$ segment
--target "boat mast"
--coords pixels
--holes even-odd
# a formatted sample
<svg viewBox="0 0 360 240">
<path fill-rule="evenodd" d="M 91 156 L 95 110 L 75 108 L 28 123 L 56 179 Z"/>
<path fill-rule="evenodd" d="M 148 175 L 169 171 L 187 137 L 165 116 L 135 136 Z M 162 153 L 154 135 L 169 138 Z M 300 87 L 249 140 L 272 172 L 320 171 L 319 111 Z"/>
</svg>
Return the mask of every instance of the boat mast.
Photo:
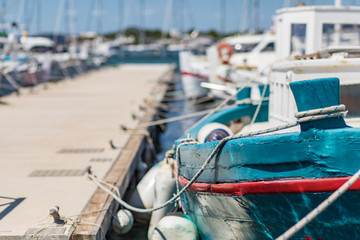
<svg viewBox="0 0 360 240">
<path fill-rule="evenodd" d="M 60 0 L 59 3 L 57 15 L 56 22 L 54 30 L 54 41 L 57 42 L 57 38 L 59 35 L 62 22 L 62 18 L 64 10 L 65 4 L 65 0 Z"/>
<path fill-rule="evenodd" d="M 6 1 L 7 0 L 2 0 L 4 1 L 3 3 L 3 7 L 0 12 L 0 16 L 1 16 L 14 5 L 20 0 L 15 0 L 9 4 L 7 6 Z"/>
<path fill-rule="evenodd" d="M 118 28 L 119 28 L 118 32 L 117 37 L 120 37 L 121 36 L 122 28 L 122 20 L 123 14 L 121 14 L 123 9 L 122 2 L 122 0 L 118 0 Z"/>
<path fill-rule="evenodd" d="M 101 17 L 102 13 L 102 1 L 100 0 L 96 0 L 96 10 L 95 12 L 97 20 L 97 33 L 102 39 L 102 15 Z"/>
<path fill-rule="evenodd" d="M 165 16 L 163 24 L 162 33 L 161 37 L 162 39 L 165 38 L 169 28 L 170 19 L 171 11 L 172 13 L 173 0 L 168 0 L 167 2 Z"/>
<path fill-rule="evenodd" d="M 246 33 L 249 29 L 248 22 L 250 6 L 250 0 L 245 0 L 243 4 L 242 15 L 240 26 L 240 32 Z"/>
<path fill-rule="evenodd" d="M 260 29 L 259 24 L 259 0 L 254 0 L 253 5 L 254 7 L 253 14 L 254 30 L 256 34 Z"/>
<path fill-rule="evenodd" d="M 196 27 L 196 25 L 193 13 L 191 9 L 190 3 L 189 0 L 187 2 L 186 0 L 183 2 L 186 2 L 184 3 L 188 5 L 186 6 L 185 6 L 187 10 L 187 14 L 189 18 L 190 24 L 190 25 L 193 29 L 193 32 L 197 32 Z"/>
<path fill-rule="evenodd" d="M 38 35 L 41 31 L 41 0 L 37 0 L 37 33 Z"/>
<path fill-rule="evenodd" d="M 70 32 L 71 42 L 72 43 L 74 44 L 76 39 L 75 34 L 76 30 L 75 29 L 75 15 L 74 4 L 74 0 L 69 0 L 69 7 L 68 11 L 69 17 L 69 28 Z"/>
<path fill-rule="evenodd" d="M 144 16 L 145 4 L 144 0 L 140 0 L 139 5 L 140 20 L 139 35 L 139 44 L 144 44 L 145 42 L 145 18 Z"/>
<path fill-rule="evenodd" d="M 123 16 L 122 26 L 121 30 L 122 28 L 122 35 L 125 36 L 126 34 L 126 28 L 130 12 L 131 12 L 131 6 L 132 0 L 128 0 L 127 3 L 127 5 L 125 7 L 125 12 Z"/>
<path fill-rule="evenodd" d="M 2 31 L 6 32 L 4 31 L 6 31 L 5 22 L 5 15 L 3 15 L 5 14 L 1 15 L 1 17 Z M 2 0 L 2 9 L 5 9 L 6 5 L 6 0 Z"/>
</svg>

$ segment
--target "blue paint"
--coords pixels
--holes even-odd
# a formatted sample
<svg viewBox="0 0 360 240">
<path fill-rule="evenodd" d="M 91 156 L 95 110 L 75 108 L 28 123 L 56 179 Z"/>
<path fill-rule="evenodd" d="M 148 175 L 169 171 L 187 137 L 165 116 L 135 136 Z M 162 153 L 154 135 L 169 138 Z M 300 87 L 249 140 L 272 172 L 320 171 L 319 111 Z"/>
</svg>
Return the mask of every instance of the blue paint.
<svg viewBox="0 0 360 240">
<path fill-rule="evenodd" d="M 198 179 L 198 181 L 213 181 L 218 182 L 241 181 L 253 181 L 276 178 L 287 177 L 297 177 L 310 178 L 344 176 L 348 176 L 354 174 L 360 167 L 360 151 L 360 129 L 356 128 L 346 128 L 344 129 L 320 130 L 312 129 L 306 132 L 278 134 L 262 136 L 257 136 L 231 140 L 225 144 L 222 149 L 210 163 L 206 170 Z M 209 143 L 181 146 L 179 153 L 180 174 L 189 179 L 197 172 L 219 142 L 210 142 Z M 346 159 L 346 161 L 339 161 L 339 159 Z M 284 154 L 285 150 L 289 154 Z"/>
<path fill-rule="evenodd" d="M 246 87 L 240 91 L 237 95 L 237 100 L 243 100 L 251 97 L 251 87 Z M 269 87 L 268 85 L 266 90 L 264 97 L 269 97 L 270 92 Z M 266 85 L 260 85 L 258 86 L 260 93 L 262 93 L 265 86 Z M 237 90 L 239 89 L 238 87 Z"/>
<path fill-rule="evenodd" d="M 301 132 L 295 132 L 257 136 L 228 140 L 196 181 L 201 182 L 216 183 L 229 182 L 268 181 L 275 179 L 312 178 L 321 178 L 351 176 L 360 169 L 360 128 L 348 128 L 342 118 L 332 118 L 301 124 Z M 274 239 L 294 224 L 324 200 L 331 193 L 277 194 L 270 194 L 234 196 L 186 191 L 186 195 L 182 197 L 183 207 L 198 225 L 202 239 Z M 351 191 L 342 196 L 339 200 L 312 222 L 303 230 L 296 234 L 294 239 L 300 239 L 308 235 L 314 239 L 355 239 L 360 238 L 360 204 L 357 200 L 360 196 L 360 191 Z M 294 94 L 299 111 L 304 111 L 332 106 L 339 105 L 339 80 L 335 78 L 329 78 L 292 83 L 291 88 Z M 179 172 L 181 176 L 190 179 L 198 172 L 219 141 L 200 144 L 186 145 L 180 147 L 178 158 Z M 212 122 L 224 123 L 242 116 L 252 116 L 256 106 L 244 105 L 220 111 L 189 131 L 192 136 L 196 136 L 199 129 L 206 124 Z M 245 92 L 238 97 L 246 97 L 249 92 Z M 267 120 L 262 114 L 259 120 Z"/>
<path fill-rule="evenodd" d="M 213 114 L 204 120 L 199 124 L 193 128 L 188 131 L 189 132 L 182 137 L 185 138 L 189 133 L 191 137 L 196 137 L 200 129 L 205 125 L 209 123 L 216 122 L 223 124 L 226 124 L 233 120 L 248 116 L 248 117 L 252 118 L 256 110 L 257 105 L 248 104 L 244 104 L 240 105 L 227 109 L 221 110 Z M 255 122 L 263 122 L 268 121 L 268 102 L 264 101 L 261 106 L 260 110 Z M 240 91 L 237 95 L 237 100 L 242 100 L 250 98 L 251 94 L 251 88 L 247 87 Z M 267 87 L 264 97 L 269 97 L 269 87 Z M 262 85 L 258 87 L 261 93 L 265 86 Z"/>
<path fill-rule="evenodd" d="M 248 117 L 252 117 L 255 113 L 256 107 L 255 105 L 247 104 L 246 105 L 242 105 L 236 106 L 232 108 L 222 110 L 215 113 L 187 132 L 193 137 L 196 137 L 200 129 L 205 125 L 209 123 L 216 122 L 223 124 L 226 124 L 233 120 L 248 116 Z M 261 107 L 259 114 L 256 119 L 256 122 L 263 122 L 268 120 L 268 104 L 266 101 Z"/>
<path fill-rule="evenodd" d="M 299 112 L 339 105 L 340 103 L 339 82 L 339 78 L 324 78 L 322 79 L 318 79 L 302 81 L 294 82 L 290 83 L 290 86 L 296 101 L 297 107 Z M 301 130 L 305 131 L 311 128 L 325 129 L 334 128 L 341 128 L 346 127 L 345 120 L 341 117 L 336 118 L 326 119 L 303 123 L 301 125 Z"/>
</svg>

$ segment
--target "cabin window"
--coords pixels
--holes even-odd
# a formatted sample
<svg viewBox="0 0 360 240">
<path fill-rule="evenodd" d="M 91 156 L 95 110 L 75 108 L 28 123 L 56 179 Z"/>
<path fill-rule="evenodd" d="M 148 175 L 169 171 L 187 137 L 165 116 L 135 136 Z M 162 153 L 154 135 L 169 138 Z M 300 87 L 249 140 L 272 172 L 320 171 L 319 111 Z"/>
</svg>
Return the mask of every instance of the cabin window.
<svg viewBox="0 0 360 240">
<path fill-rule="evenodd" d="M 53 50 L 53 48 L 52 47 L 40 46 L 36 46 L 32 48 L 31 47 L 30 51 L 35 53 L 39 53 L 52 52 Z"/>
<path fill-rule="evenodd" d="M 360 85 L 356 84 L 358 85 L 341 85 L 340 88 L 340 103 L 345 105 L 348 112 L 347 117 L 360 117 Z"/>
<path fill-rule="evenodd" d="M 236 53 L 244 53 L 252 51 L 257 45 L 259 43 L 238 43 L 233 46 L 233 47 Z"/>
<path fill-rule="evenodd" d="M 306 34 L 306 24 L 292 24 L 291 27 L 291 53 L 293 54 L 300 55 L 305 54 Z"/>
<path fill-rule="evenodd" d="M 323 23 L 322 34 L 322 48 L 326 48 L 330 46 L 356 46 L 360 45 L 360 25 L 356 24 L 335 24 L 325 23 L 324 25 Z"/>
<path fill-rule="evenodd" d="M 274 52 L 275 50 L 275 43 L 273 42 L 271 42 L 267 44 L 261 51 L 262 52 Z"/>
</svg>

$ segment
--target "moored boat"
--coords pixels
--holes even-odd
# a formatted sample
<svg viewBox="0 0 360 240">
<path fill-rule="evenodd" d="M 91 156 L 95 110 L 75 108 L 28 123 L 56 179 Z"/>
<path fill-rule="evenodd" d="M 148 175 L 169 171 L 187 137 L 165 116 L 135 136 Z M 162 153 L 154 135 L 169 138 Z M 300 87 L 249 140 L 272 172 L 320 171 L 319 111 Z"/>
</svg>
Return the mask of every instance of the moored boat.
<svg viewBox="0 0 360 240">
<path fill-rule="evenodd" d="M 196 224 L 203 239 L 273 239 L 289 228 L 329 196 L 331 192 L 336 190 L 353 174 L 360 168 L 357 160 L 360 156 L 360 129 L 348 127 L 342 117 L 335 115 L 330 118 L 301 123 L 301 131 L 294 131 L 278 134 L 269 134 L 243 138 L 246 134 L 233 137 L 220 142 L 190 143 L 183 146 L 179 142 L 177 152 L 180 184 L 184 186 L 199 172 L 205 162 L 213 157 L 208 166 L 186 192 L 182 200 L 185 212 L 191 216 Z M 300 238 L 306 236 L 325 239 L 338 239 L 342 236 L 360 236 L 360 212 L 353 210 L 359 207 L 355 200 L 359 195 L 360 183 L 356 183 L 345 196 L 333 205 L 324 213 L 309 224 L 296 236 Z M 295 82 L 291 84 L 299 110 L 305 112 L 315 109 L 329 109 L 332 113 L 339 105 L 338 78 Z M 257 131 L 253 134 L 270 132 L 270 130 Z M 328 91 L 332 91 L 332 96 L 328 96 Z M 309 98 L 313 93 L 316 98 Z M 214 156 L 214 148 L 218 150 Z M 195 133 L 189 130 L 190 135 Z"/>
<path fill-rule="evenodd" d="M 358 109 L 356 89 L 359 85 L 359 59 L 356 48 L 345 46 L 336 49 L 332 44 L 318 45 L 325 39 L 324 35 L 330 32 L 323 29 L 334 29 L 328 43 L 340 43 L 336 37 L 342 36 L 346 43 L 358 41 L 349 30 L 349 25 L 358 26 L 359 7 L 328 6 L 304 7 L 279 10 L 277 20 L 280 28 L 282 46 L 293 55 L 296 50 L 302 56 L 274 64 L 270 79 L 270 94 L 268 118 L 257 119 L 256 111 L 247 111 L 235 112 L 236 107 L 215 113 L 188 131 L 187 136 L 177 141 L 174 148 L 177 160 L 179 180 L 182 187 L 191 184 L 182 197 L 182 205 L 185 211 L 197 225 L 202 239 L 275 239 L 324 201 L 328 201 L 329 207 L 322 213 L 295 234 L 294 239 L 360 239 L 360 206 L 356 200 L 360 194 L 360 181 L 355 182 L 343 196 L 333 203 L 327 200 L 331 193 L 337 190 L 353 175 L 360 169 L 359 159 L 360 155 L 360 129 L 352 126 L 358 126 L 357 113 Z M 226 128 L 239 119 L 249 116 L 262 121 L 244 127 L 233 135 L 224 133 Z M 224 128 L 210 129 L 205 142 L 199 142 L 198 134 L 211 123 L 225 124 Z M 349 118 L 345 118 L 346 112 L 344 105 L 340 105 L 340 97 L 349 107 Z M 295 48 L 296 37 L 305 44 Z M 300 15 L 302 20 L 301 26 L 297 26 Z M 319 50 L 319 54 L 311 54 Z M 235 114 L 226 114 L 231 111 Z"/>
</svg>

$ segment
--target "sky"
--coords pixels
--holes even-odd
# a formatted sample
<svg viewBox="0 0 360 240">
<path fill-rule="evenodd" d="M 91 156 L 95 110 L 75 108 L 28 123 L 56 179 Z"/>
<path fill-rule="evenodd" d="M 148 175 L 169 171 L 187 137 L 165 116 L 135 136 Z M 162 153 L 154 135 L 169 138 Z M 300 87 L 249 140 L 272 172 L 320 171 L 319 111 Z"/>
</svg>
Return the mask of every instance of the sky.
<svg viewBox="0 0 360 240">
<path fill-rule="evenodd" d="M 16 2 L 13 6 L 0 17 L 1 22 L 11 23 L 15 21 L 22 25 L 26 24 L 30 35 L 41 33 L 52 33 L 56 32 L 65 33 L 74 32 L 78 34 L 91 31 L 98 31 L 102 33 L 107 33 L 130 27 L 143 27 L 149 29 L 169 30 L 174 29 L 181 32 L 193 29 L 200 31 L 207 31 L 212 29 L 222 33 L 233 33 L 258 27 L 263 30 L 269 29 L 272 23 L 272 19 L 277 9 L 295 4 L 302 1 L 296 0 L 180 0 L 59 0 L 0 0 L 0 8 Z M 308 5 L 326 5 L 333 4 L 335 0 L 301 0 Z M 343 5 L 360 5 L 360 0 L 343 0 Z M 258 11 L 253 9 L 258 2 Z M 72 20 L 70 25 L 69 20 L 72 15 Z M 168 6 L 172 1 L 172 8 Z"/>
</svg>

